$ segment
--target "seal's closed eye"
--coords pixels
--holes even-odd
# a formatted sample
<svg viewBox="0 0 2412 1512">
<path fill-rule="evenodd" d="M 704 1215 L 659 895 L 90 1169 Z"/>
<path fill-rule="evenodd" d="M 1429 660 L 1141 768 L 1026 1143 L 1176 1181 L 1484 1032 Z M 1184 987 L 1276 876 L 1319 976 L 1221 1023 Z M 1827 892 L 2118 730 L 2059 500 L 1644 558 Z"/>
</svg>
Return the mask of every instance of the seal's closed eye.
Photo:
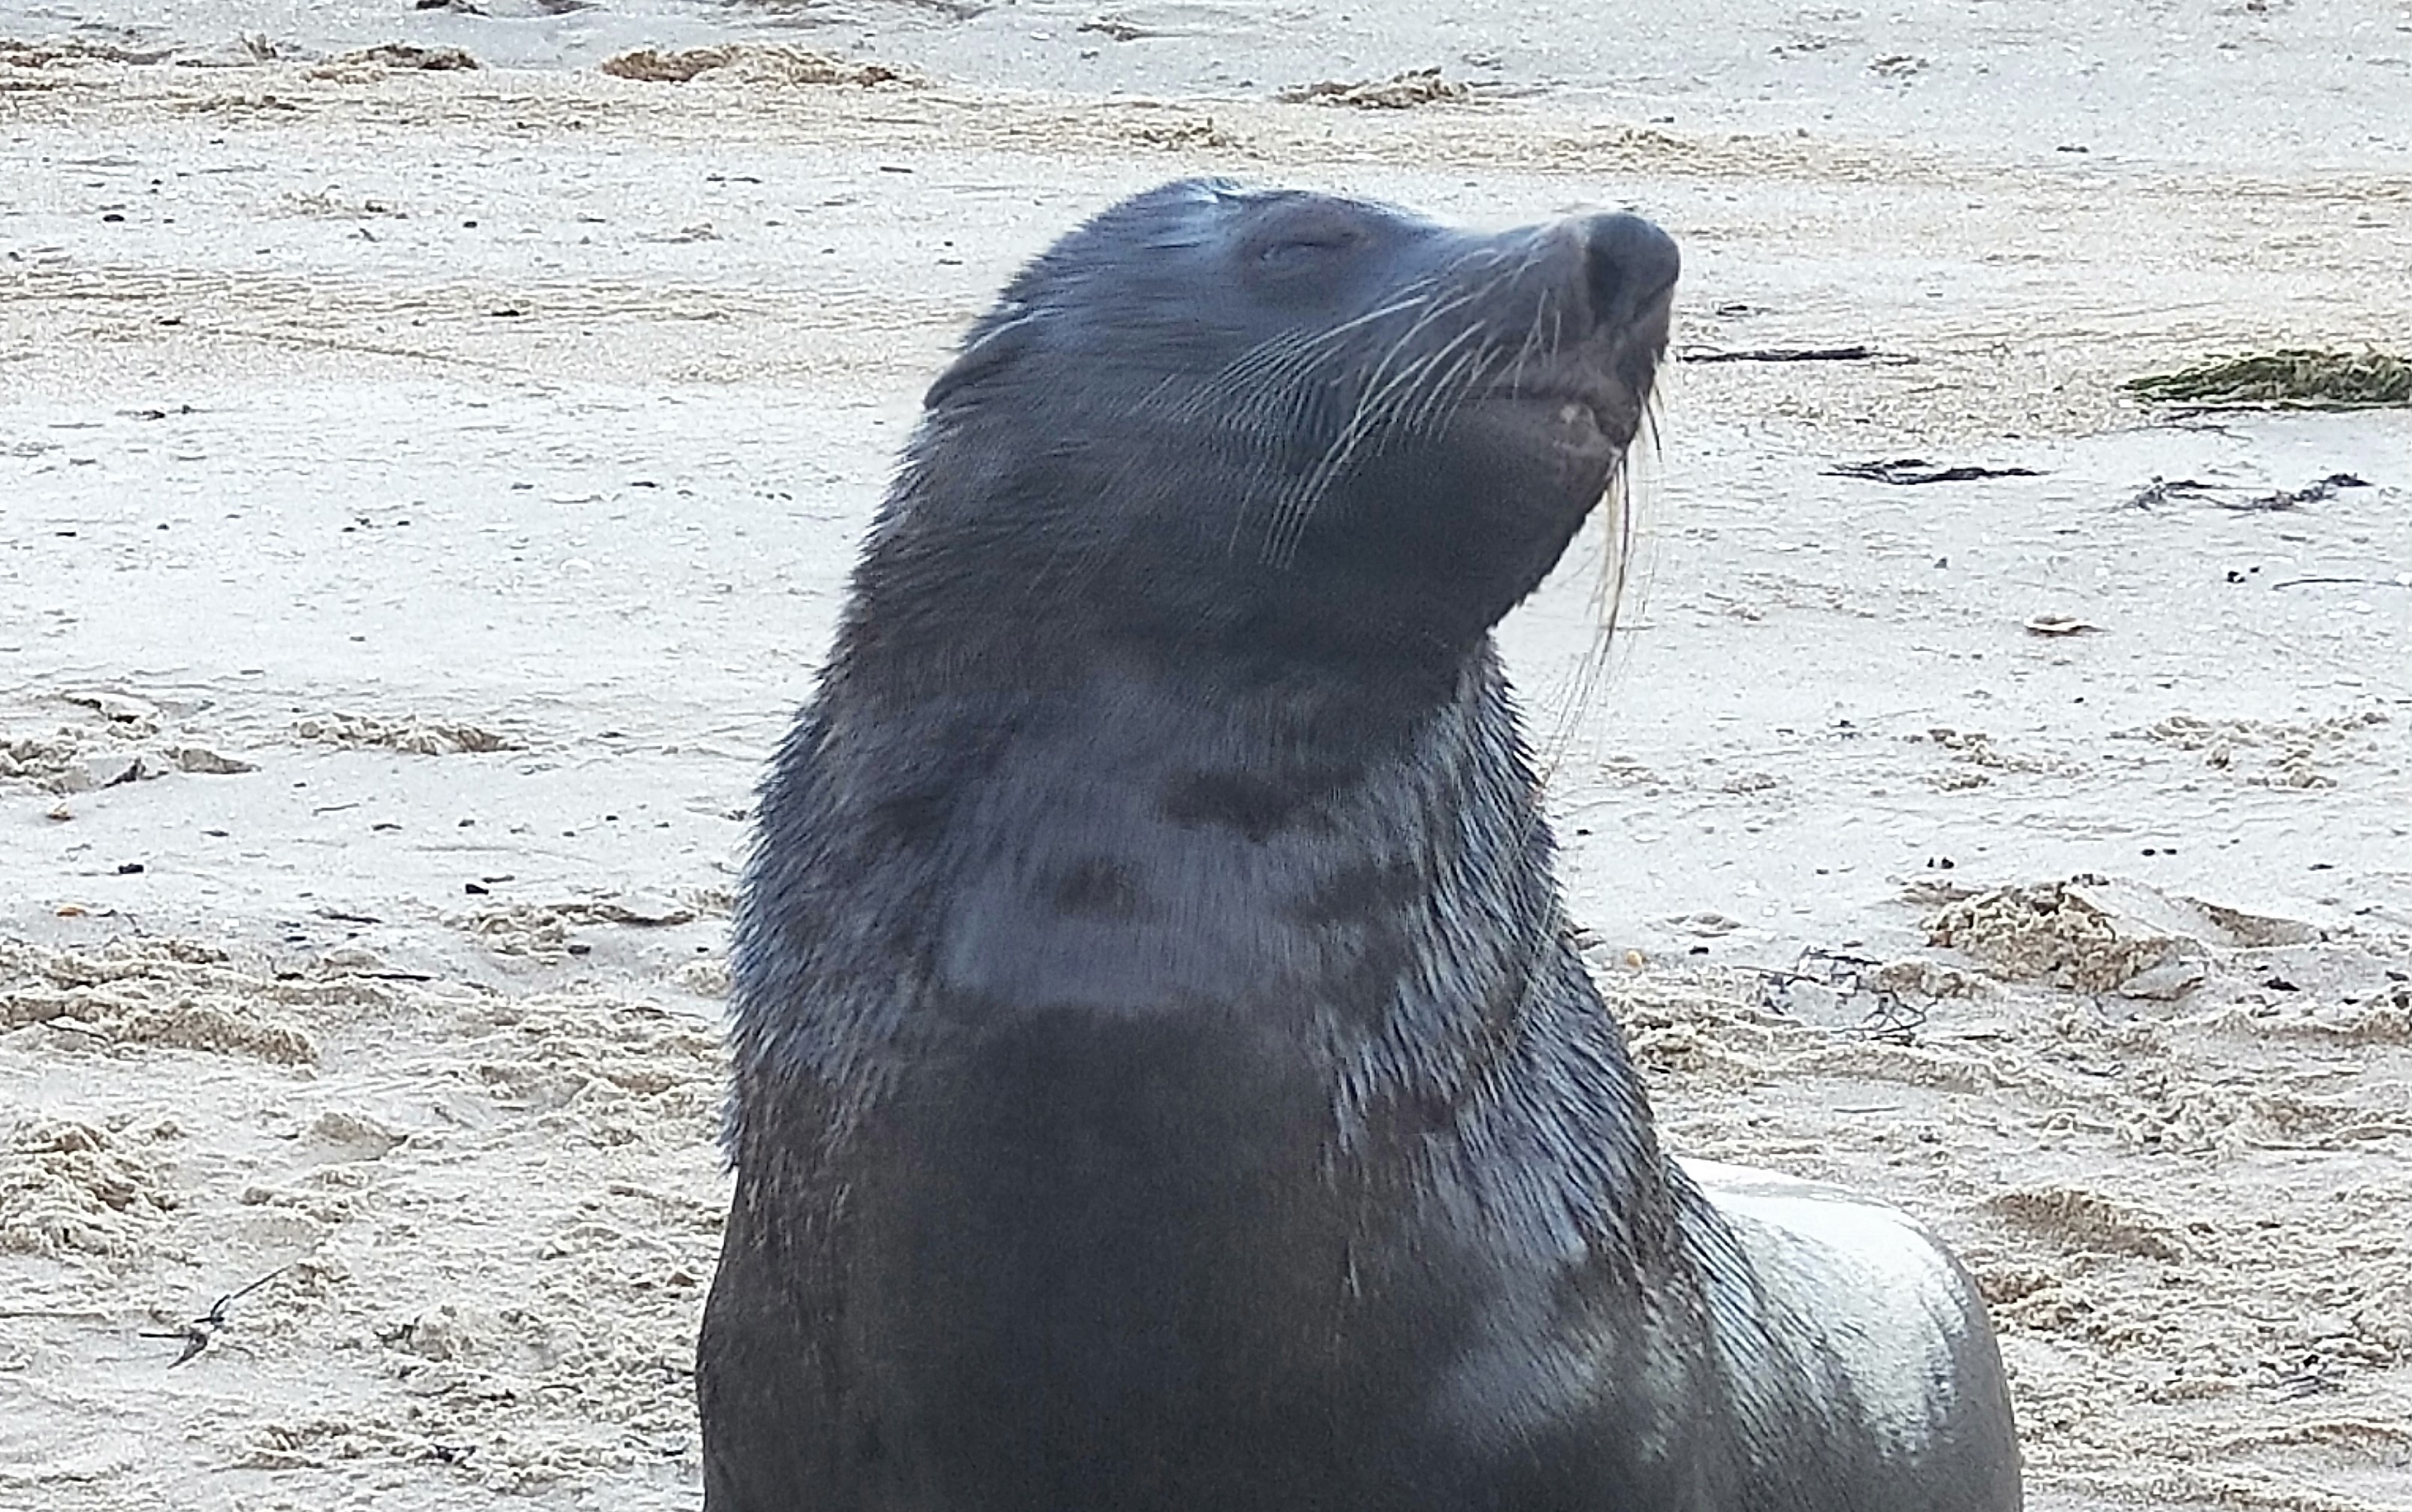
<svg viewBox="0 0 2412 1512">
<path fill-rule="evenodd" d="M 1278 207 L 1248 237 L 1242 251 L 1244 259 L 1267 270 L 1287 271 L 1324 263 L 1368 246 L 1375 240 L 1366 220 L 1346 208 L 1316 200 L 1302 205 Z"/>
<path fill-rule="evenodd" d="M 1335 228 L 1302 229 L 1278 236 L 1257 247 L 1256 256 L 1259 262 L 1274 265 L 1316 255 L 1345 252 L 1361 244 L 1364 240 L 1362 233 L 1352 228 Z"/>
</svg>

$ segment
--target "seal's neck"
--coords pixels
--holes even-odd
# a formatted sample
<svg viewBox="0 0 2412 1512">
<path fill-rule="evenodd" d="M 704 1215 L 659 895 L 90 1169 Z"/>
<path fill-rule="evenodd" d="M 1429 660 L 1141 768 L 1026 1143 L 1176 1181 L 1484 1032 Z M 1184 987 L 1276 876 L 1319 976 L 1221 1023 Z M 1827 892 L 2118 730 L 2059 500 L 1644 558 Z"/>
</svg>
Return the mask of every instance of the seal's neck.
<svg viewBox="0 0 2412 1512">
<path fill-rule="evenodd" d="M 948 692 L 1066 694 L 1078 682 L 1128 675 L 1154 679 L 1174 693 L 1261 723 L 1274 746 L 1390 741 L 1462 694 L 1468 668 L 1490 658 L 1489 628 L 1531 585 L 1484 585 L 1439 550 L 1403 564 L 1399 550 L 1331 552 L 1275 565 L 1241 548 L 1213 508 L 1162 502 L 1152 511 L 1104 496 L 1096 478 L 1051 474 L 1021 490 L 1046 501 L 999 512 L 1018 524 L 1000 526 L 981 508 L 937 497 L 917 468 L 900 482 L 858 566 L 833 659 L 920 696 Z"/>
<path fill-rule="evenodd" d="M 1409 930 L 1479 932 L 1479 914 L 1433 913 L 1477 892 L 1549 886 L 1529 776 L 1513 748 L 1495 668 L 1488 657 L 1467 666 L 1439 699 L 1326 675 L 1247 684 L 1245 669 L 1217 665 L 1174 672 L 1153 661 L 1095 656 L 1077 677 L 1007 697 L 952 692 L 924 705 L 923 717 L 975 736 L 985 759 L 955 773 L 934 862 L 946 874 L 945 903 L 930 917 L 932 961 L 940 991 L 1015 1010 L 1073 1006 L 1115 1016 L 1214 1009 L 1263 1020 L 1345 1010 L 1365 1024 L 1378 1016 L 1381 977 L 1416 971 L 1421 949 L 1400 937 Z"/>
<path fill-rule="evenodd" d="M 868 967 L 910 959 L 926 985 L 924 1005 L 891 1008 L 966 1025 L 1063 1010 L 1119 1019 L 1213 1018 L 1336 1077 L 1338 1061 L 1388 1035 L 1419 1047 L 1406 1066 L 1444 1071 L 1450 1046 L 1470 1042 L 1555 943 L 1549 845 L 1494 654 L 1485 641 L 1444 680 L 1429 667 L 1400 686 L 1322 668 L 1269 679 L 1227 657 L 1171 667 L 1157 653 L 1092 649 L 1048 665 L 1013 661 L 980 644 L 946 655 L 857 635 L 845 648 L 764 800 L 765 858 L 814 856 L 791 881 L 766 868 L 753 888 L 746 929 L 815 933 L 813 892 L 845 878 L 847 917 L 880 916 L 876 934 L 803 942 L 814 959 L 861 953 Z"/>
</svg>

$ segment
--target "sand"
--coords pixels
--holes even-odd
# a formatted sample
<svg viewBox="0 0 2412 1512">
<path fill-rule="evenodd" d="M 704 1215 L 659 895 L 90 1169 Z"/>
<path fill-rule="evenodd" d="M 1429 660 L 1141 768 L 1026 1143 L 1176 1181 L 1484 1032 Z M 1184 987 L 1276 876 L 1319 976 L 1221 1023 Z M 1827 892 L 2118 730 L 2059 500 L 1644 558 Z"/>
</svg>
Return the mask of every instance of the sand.
<svg viewBox="0 0 2412 1512">
<path fill-rule="evenodd" d="M 2066 35 L 1970 6 L 1722 18 L 1707 4 L 1663 7 L 1613 53 L 1616 22 L 1493 4 L 1310 47 L 1296 6 L 514 8 L 490 12 L 199 4 L 146 7 L 146 20 L 2 7 L 0 263 L 0 1503 L 53 1508 L 693 1507 L 699 1500 L 689 1353 L 727 1190 L 713 1144 L 727 919 L 757 771 L 813 676 L 854 548 L 930 373 L 1017 261 L 1115 194 L 1194 171 L 1358 190 L 1494 226 L 1590 203 L 1645 209 L 1686 247 L 1677 365 L 1640 469 L 1641 558 L 1616 643 L 1598 647 L 1601 546 L 1588 541 L 1503 634 L 1549 773 L 1570 903 L 1679 1150 L 1846 1183 L 1905 1204 L 1959 1246 L 1991 1299 L 2013 1370 L 2036 1505 L 2412 1509 L 2412 415 L 2170 416 L 2129 400 L 2125 379 L 2224 351 L 2392 341 L 2412 330 L 2412 16 L 2388 5 L 2098 9 Z M 1919 485 L 1830 471 L 1903 459 L 2028 473 Z M 1860 361 L 1716 360 L 1758 349 L 1852 347 Z M 384 44 L 464 49 L 481 68 L 430 68 Z M 727 43 L 715 66 L 600 64 Z M 1273 99 L 1327 81 L 1371 108 Z"/>
</svg>

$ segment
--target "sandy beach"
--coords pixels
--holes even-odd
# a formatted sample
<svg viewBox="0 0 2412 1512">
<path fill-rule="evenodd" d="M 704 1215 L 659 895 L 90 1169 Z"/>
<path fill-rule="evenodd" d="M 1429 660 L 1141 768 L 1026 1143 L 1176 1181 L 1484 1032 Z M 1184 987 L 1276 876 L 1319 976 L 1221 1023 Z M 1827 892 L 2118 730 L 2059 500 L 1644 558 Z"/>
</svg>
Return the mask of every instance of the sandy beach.
<svg viewBox="0 0 2412 1512">
<path fill-rule="evenodd" d="M 1603 543 L 1588 539 L 1501 633 L 1548 775 L 1569 902 L 1675 1148 L 1878 1193 L 1940 1229 L 1983 1284 L 2014 1376 L 2033 1505 L 2412 1512 L 2412 411 L 2190 414 L 2140 404 L 2125 382 L 2223 353 L 2412 342 L 2412 11 L 2396 3 L 2105 6 L 2028 21 L 1995 4 L 1551 16 L 1498 0 L 1390 22 L 1289 5 L 336 6 L 235 0 L 143 7 L 0 5 L 0 1504 L 51 1508 L 692 1508 L 699 1503 L 690 1351 L 728 1189 L 714 1143 L 727 923 L 761 765 L 813 682 L 855 549 L 932 373 L 1017 264 L 1119 194 L 1199 172 L 1365 193 L 1486 226 L 1597 205 L 1642 210 L 1684 245 L 1675 366 L 1638 466 L 1639 558 L 1616 638 L 1602 646 Z M 1437 67 L 1401 109 L 1282 101 L 1299 84 L 1374 82 Z"/>
</svg>

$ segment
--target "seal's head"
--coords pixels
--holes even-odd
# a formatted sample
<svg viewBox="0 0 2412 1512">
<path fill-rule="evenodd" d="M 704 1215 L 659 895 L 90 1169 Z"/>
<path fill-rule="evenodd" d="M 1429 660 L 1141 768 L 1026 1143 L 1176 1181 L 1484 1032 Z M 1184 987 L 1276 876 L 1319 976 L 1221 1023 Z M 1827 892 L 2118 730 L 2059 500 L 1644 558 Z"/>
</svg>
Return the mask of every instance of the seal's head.
<svg viewBox="0 0 2412 1512">
<path fill-rule="evenodd" d="M 1191 180 L 1127 198 L 1063 239 L 1017 275 L 930 391 L 922 427 L 859 586 L 875 597 L 884 551 L 993 578 L 986 603 L 1022 622 L 1082 619 L 1082 629 L 1177 641 L 1187 652 L 1213 642 L 1277 658 L 1462 653 L 1539 581 L 1610 485 L 1640 424 L 1666 338 L 1679 255 L 1664 232 L 1632 214 L 1588 215 L 1483 236 L 1361 200 Z"/>
</svg>

